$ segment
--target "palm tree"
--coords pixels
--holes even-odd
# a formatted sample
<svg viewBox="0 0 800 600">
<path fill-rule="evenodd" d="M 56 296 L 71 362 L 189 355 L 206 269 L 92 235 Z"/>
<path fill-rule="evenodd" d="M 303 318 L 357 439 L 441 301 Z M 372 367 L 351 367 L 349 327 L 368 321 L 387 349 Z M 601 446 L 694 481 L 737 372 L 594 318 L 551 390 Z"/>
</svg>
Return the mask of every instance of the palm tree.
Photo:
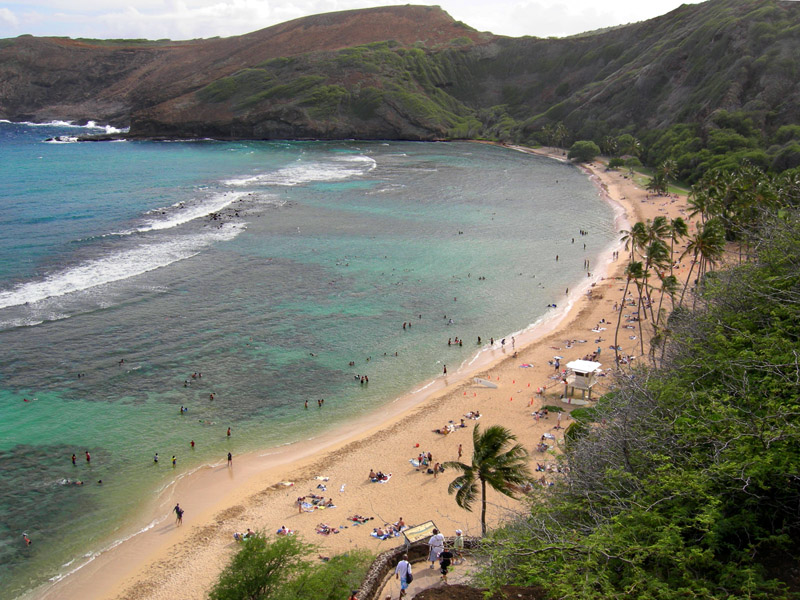
<svg viewBox="0 0 800 600">
<path fill-rule="evenodd" d="M 669 158 L 664 161 L 660 167 L 660 170 L 664 177 L 667 184 L 667 188 L 668 190 L 669 181 L 670 177 L 676 178 L 675 177 L 676 172 L 677 174 L 678 166 L 674 159 Z"/>
<path fill-rule="evenodd" d="M 553 132 L 555 144 L 556 146 L 564 148 L 567 144 L 566 143 L 570 135 L 570 134 L 563 122 L 559 121 L 555 126 Z"/>
<path fill-rule="evenodd" d="M 667 179 L 660 170 L 655 170 L 646 186 L 647 190 L 657 195 L 664 195 L 667 193 L 668 185 Z"/>
<path fill-rule="evenodd" d="M 660 344 L 662 349 L 661 358 L 662 364 L 665 351 L 666 342 L 670 332 L 668 328 L 661 326 L 661 320 L 665 313 L 661 311 L 665 294 L 670 296 L 673 311 L 675 304 L 675 295 L 680 288 L 678 278 L 672 274 L 667 275 L 659 271 L 658 274 L 661 284 L 659 304 L 656 314 L 656 318 L 653 325 L 654 331 L 653 341 L 651 339 L 651 351 L 652 361 L 655 367 L 655 346 Z M 664 318 L 665 323 L 668 320 Z"/>
<path fill-rule="evenodd" d="M 670 276 L 673 272 L 674 258 L 674 247 L 675 243 L 688 235 L 688 225 L 681 216 L 671 220 L 670 219 L 669 227 L 670 249 Z"/>
<path fill-rule="evenodd" d="M 693 269 L 699 258 L 698 280 L 702 277 L 708 265 L 713 264 L 722 256 L 725 248 L 725 240 L 724 227 L 718 219 L 714 218 L 702 224 L 695 236 L 690 241 L 683 255 L 691 253 L 694 257 L 678 304 L 682 305 L 683 299 L 691 278 Z"/>
<path fill-rule="evenodd" d="M 643 222 L 639 221 L 632 226 L 631 230 L 621 230 L 620 232 L 622 235 L 621 241 L 625 243 L 625 250 L 630 249 L 630 261 L 634 261 L 636 251 L 645 245 L 649 235 L 647 225 Z"/>
<path fill-rule="evenodd" d="M 619 367 L 618 337 L 621 321 L 622 313 L 627 300 L 627 294 L 631 280 L 638 282 L 639 279 L 643 277 L 643 263 L 639 261 L 631 260 L 625 270 L 627 278 L 622 300 L 618 315 L 618 321 L 615 333 L 614 343 L 615 355 L 615 362 L 618 369 Z"/>
<path fill-rule="evenodd" d="M 457 461 L 450 461 L 443 464 L 444 469 L 451 468 L 462 473 L 448 485 L 448 494 L 456 494 L 455 498 L 458 505 L 466 510 L 471 511 L 472 505 L 477 498 L 480 486 L 482 536 L 486 534 L 486 488 L 487 484 L 495 490 L 509 497 L 514 497 L 514 492 L 511 486 L 524 484 L 532 477 L 527 463 L 528 453 L 519 442 L 505 451 L 506 446 L 517 439 L 508 429 L 498 425 L 489 426 L 482 434 L 477 424 L 473 431 L 473 451 L 472 464 L 468 465 Z"/>
</svg>

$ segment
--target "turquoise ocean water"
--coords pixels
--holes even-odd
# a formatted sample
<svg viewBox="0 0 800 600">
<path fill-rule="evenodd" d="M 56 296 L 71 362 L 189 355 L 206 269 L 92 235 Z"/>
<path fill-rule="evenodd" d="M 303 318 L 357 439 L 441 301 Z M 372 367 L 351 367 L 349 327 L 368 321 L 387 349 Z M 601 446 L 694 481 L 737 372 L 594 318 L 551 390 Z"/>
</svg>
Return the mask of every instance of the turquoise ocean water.
<svg viewBox="0 0 800 600">
<path fill-rule="evenodd" d="M 306 439 L 384 404 L 440 374 L 445 363 L 451 372 L 478 352 L 477 336 L 501 338 L 545 317 L 547 303 L 563 301 L 564 289 L 586 278 L 582 262 L 608 246 L 614 236 L 613 214 L 584 175 L 570 165 L 501 148 L 465 143 L 298 142 L 52 143 L 45 138 L 80 132 L 64 124 L 40 126 L 0 122 L 0 549 L 0 598 L 15 598 L 74 569 L 91 554 L 133 530 L 145 503 L 179 474 L 234 454 Z M 463 337 L 464 347 L 447 346 L 448 337 Z M 354 374 L 368 374 L 369 385 L 357 384 Z M 26 532 L 35 544 L 25 547 L 21 533 Z"/>
</svg>

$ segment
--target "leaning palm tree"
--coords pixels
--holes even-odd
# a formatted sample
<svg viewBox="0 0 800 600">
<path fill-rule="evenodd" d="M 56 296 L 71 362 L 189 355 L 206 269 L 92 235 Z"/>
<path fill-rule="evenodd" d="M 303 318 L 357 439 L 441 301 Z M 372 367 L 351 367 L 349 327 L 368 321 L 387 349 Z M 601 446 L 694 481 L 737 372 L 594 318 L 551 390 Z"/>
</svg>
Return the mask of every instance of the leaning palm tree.
<svg viewBox="0 0 800 600">
<path fill-rule="evenodd" d="M 627 301 L 628 290 L 632 280 L 635 281 L 638 289 L 638 281 L 643 278 L 644 274 L 643 263 L 639 261 L 631 260 L 625 269 L 626 283 L 618 314 L 618 321 L 615 332 L 614 344 L 615 356 L 615 363 L 617 368 L 619 368 L 619 349 L 618 338 L 621 322 L 622 314 Z"/>
<path fill-rule="evenodd" d="M 688 236 L 689 230 L 688 225 L 681 216 L 669 221 L 669 227 L 668 236 L 670 240 L 670 275 L 673 275 L 674 257 L 674 249 L 675 243 Z"/>
<path fill-rule="evenodd" d="M 678 305 L 682 306 L 684 297 L 691 280 L 693 270 L 696 264 L 698 265 L 698 280 L 702 278 L 708 265 L 714 265 L 723 255 L 725 247 L 724 227 L 718 219 L 712 219 L 702 224 L 695 236 L 690 241 L 683 255 L 692 254 L 693 258 Z"/>
<path fill-rule="evenodd" d="M 486 485 L 509 497 L 514 497 L 514 491 L 511 486 L 523 484 L 532 477 L 527 461 L 528 453 L 522 445 L 517 443 L 506 450 L 507 446 L 517 438 L 507 429 L 498 425 L 489 426 L 483 433 L 477 424 L 473 431 L 473 451 L 472 464 L 468 465 L 457 461 L 451 461 L 443 464 L 444 469 L 451 468 L 462 473 L 448 485 L 448 493 L 456 494 L 455 498 L 458 505 L 469 512 L 480 491 L 482 536 L 486 534 Z"/>
</svg>

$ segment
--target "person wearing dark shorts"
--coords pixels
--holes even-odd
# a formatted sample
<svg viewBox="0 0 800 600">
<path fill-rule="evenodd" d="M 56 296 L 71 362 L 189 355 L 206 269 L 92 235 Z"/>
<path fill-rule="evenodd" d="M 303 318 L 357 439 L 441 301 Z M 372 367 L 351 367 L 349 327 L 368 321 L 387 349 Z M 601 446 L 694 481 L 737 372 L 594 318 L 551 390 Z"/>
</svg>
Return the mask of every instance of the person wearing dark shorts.
<svg viewBox="0 0 800 600">
<path fill-rule="evenodd" d="M 446 548 L 439 554 L 440 570 L 443 582 L 446 584 L 447 582 L 447 575 L 453 556 L 452 552 Z"/>
</svg>

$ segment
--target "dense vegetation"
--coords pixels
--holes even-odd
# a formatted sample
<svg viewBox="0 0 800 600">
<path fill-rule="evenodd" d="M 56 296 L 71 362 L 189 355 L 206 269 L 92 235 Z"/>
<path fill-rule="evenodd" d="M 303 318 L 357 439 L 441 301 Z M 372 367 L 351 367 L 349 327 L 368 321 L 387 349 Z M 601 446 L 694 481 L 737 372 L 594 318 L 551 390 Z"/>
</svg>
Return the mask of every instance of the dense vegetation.
<svg viewBox="0 0 800 600">
<path fill-rule="evenodd" d="M 222 573 L 209 596 L 211 600 L 338 600 L 349 597 L 351 590 L 358 588 L 366 573 L 372 557 L 364 550 L 355 550 L 343 555 L 335 556 L 322 562 L 310 562 L 309 557 L 314 547 L 288 535 L 268 539 L 261 533 L 242 540 L 242 546 Z"/>
<path fill-rule="evenodd" d="M 490 565 L 480 578 L 491 586 L 510 583 L 545 586 L 551 597 L 761 599 L 800 598 L 800 430 L 800 220 L 796 172 L 773 178 L 745 164 L 734 172 L 714 172 L 692 190 L 693 211 L 702 221 L 689 252 L 702 263 L 700 240 L 706 228 L 713 228 L 716 245 L 726 232 L 743 249 L 723 271 L 707 268 L 697 276 L 692 299 L 668 312 L 669 335 L 657 339 L 664 352 L 653 353 L 653 363 L 622 373 L 615 391 L 603 397 L 594 409 L 573 412 L 576 422 L 567 432 L 564 459 L 568 471 L 559 483 L 532 500 L 529 513 L 494 533 L 483 546 Z M 656 222 L 634 226 L 630 239 L 658 239 Z M 640 250 L 631 253 L 630 265 L 640 261 L 646 245 L 638 244 Z M 661 239 L 669 239 L 669 228 L 661 228 Z"/>
</svg>

